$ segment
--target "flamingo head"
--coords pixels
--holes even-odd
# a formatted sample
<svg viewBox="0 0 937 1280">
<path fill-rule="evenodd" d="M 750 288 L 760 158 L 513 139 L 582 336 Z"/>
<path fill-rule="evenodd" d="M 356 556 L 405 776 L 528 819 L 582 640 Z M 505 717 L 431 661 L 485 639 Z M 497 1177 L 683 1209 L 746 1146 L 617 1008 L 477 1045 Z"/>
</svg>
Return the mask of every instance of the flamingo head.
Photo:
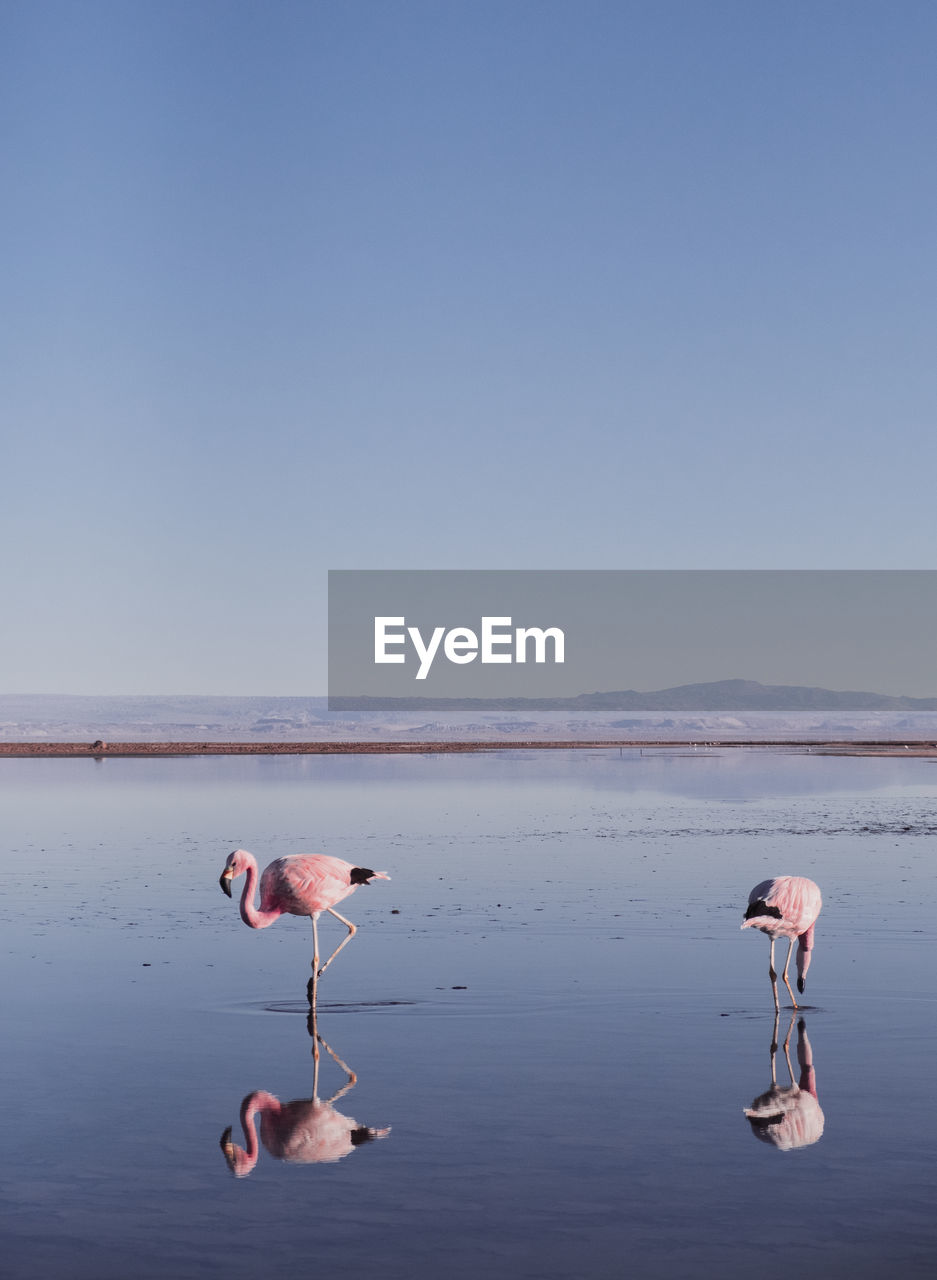
<svg viewBox="0 0 937 1280">
<path fill-rule="evenodd" d="M 229 854 L 219 880 L 220 886 L 228 897 L 232 897 L 231 881 L 247 871 L 251 855 L 245 851 L 239 849 Z"/>
<path fill-rule="evenodd" d="M 234 1143 L 232 1139 L 232 1128 L 228 1127 L 223 1134 L 220 1141 L 220 1145 L 230 1172 L 237 1178 L 242 1178 L 248 1176 L 255 1166 L 257 1161 L 256 1154 L 252 1156 L 243 1148 Z"/>
</svg>

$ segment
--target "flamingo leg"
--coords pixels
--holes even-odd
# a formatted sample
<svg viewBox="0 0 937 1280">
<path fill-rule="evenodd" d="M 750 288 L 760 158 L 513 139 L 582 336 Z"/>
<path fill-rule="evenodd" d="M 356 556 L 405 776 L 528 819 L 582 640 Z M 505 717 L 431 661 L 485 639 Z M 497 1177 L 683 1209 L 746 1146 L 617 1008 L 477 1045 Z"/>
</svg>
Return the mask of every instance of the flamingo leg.
<svg viewBox="0 0 937 1280">
<path fill-rule="evenodd" d="M 774 964 L 774 950 L 775 940 L 772 936 L 770 940 L 769 965 L 769 976 L 771 981 L 776 1013 L 780 1010 L 776 981 L 777 975 Z"/>
<path fill-rule="evenodd" d="M 331 963 L 338 954 L 357 932 L 356 926 L 337 912 L 332 907 L 327 908 L 330 914 L 331 914 L 348 928 L 348 934 L 339 944 L 319 971 L 317 977 L 321 977 Z"/>
<path fill-rule="evenodd" d="M 772 1088 L 776 1087 L 776 1054 L 778 1046 L 779 1010 L 776 1009 L 774 1022 L 774 1026 L 770 1051 L 770 1059 Z"/>
<path fill-rule="evenodd" d="M 357 1084 L 357 1076 L 339 1056 L 335 1052 L 325 1040 L 319 1035 L 319 1041 L 339 1067 L 345 1072 L 348 1078 L 346 1084 L 337 1091 L 328 1101 L 331 1104 L 343 1096 Z"/>
<path fill-rule="evenodd" d="M 314 1079 L 313 1080 L 313 1098 L 318 1098 L 318 1084 L 320 1064 L 319 1039 L 317 1031 L 313 1036 Z M 310 1019 L 315 1029 L 315 1006 L 313 1006 L 310 1015 Z"/>
<path fill-rule="evenodd" d="M 794 1079 L 789 1050 L 791 1035 L 793 1030 L 796 1011 L 792 1013 L 790 1023 L 783 1046 L 785 1056 L 791 1084 L 793 1087 Z"/>
<path fill-rule="evenodd" d="M 357 1083 L 357 1076 L 337 1054 L 318 1032 L 317 1021 L 317 1012 L 314 1006 L 308 1015 L 307 1026 L 308 1033 L 313 1040 L 314 1071 L 313 1092 L 314 1098 L 318 1098 L 318 1086 L 320 1059 L 319 1045 L 321 1044 L 336 1063 L 345 1072 L 348 1082 L 326 1101 L 329 1105 L 343 1096 Z"/>
<path fill-rule="evenodd" d="M 788 979 L 788 968 L 793 950 L 794 944 L 794 940 L 792 937 L 789 942 L 789 948 L 782 976 L 784 982 L 790 994 L 793 1004 L 794 1011 L 799 1008 L 795 996 Z"/>
<path fill-rule="evenodd" d="M 313 1011 L 315 1011 L 317 998 L 317 980 L 320 972 L 318 968 L 319 958 L 319 949 L 317 927 L 317 913 L 311 916 L 313 932 L 314 944 L 314 954 L 312 964 L 312 976 L 307 984 L 307 999 Z M 314 1039 L 314 1055 L 317 1059 L 317 1043 Z"/>
</svg>

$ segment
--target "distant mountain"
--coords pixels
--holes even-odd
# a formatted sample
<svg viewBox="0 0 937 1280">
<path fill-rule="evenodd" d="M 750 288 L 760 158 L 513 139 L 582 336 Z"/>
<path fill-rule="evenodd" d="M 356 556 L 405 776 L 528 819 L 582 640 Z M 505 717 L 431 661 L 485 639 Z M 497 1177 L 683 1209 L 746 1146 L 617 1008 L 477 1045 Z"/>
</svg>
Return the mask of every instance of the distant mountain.
<svg viewBox="0 0 937 1280">
<path fill-rule="evenodd" d="M 242 716 L 269 716 L 303 720 L 320 718 L 329 708 L 325 697 L 185 695 L 25 695 L 0 694 L 0 719 L 54 718 L 59 719 L 114 718 L 118 720 L 139 719 L 148 723 L 209 723 L 215 719 L 224 719 L 235 711 Z"/>
<path fill-rule="evenodd" d="M 653 692 L 617 691 L 551 699 L 334 699 L 331 704 L 323 697 L 211 696 L 174 696 L 0 695 L 0 742 L 115 741 L 119 742 L 226 741 L 263 742 L 400 739 L 470 740 L 504 736 L 596 738 L 621 736 L 623 730 L 633 737 L 796 737 L 880 737 L 888 734 L 937 736 L 930 718 L 937 712 L 937 698 L 914 698 L 789 686 L 768 686 L 753 681 L 733 680 L 685 685 Z"/>
<path fill-rule="evenodd" d="M 563 698 L 434 699 L 425 697 L 375 698 L 332 698 L 329 705 L 332 711 L 368 711 L 368 707 L 405 710 L 427 708 L 438 710 L 524 710 L 679 712 L 727 711 L 937 711 L 937 698 L 919 698 L 852 691 L 835 691 L 813 687 L 762 684 L 752 680 L 733 679 L 676 686 L 658 691 L 640 692 L 635 690 L 599 692 Z"/>
<path fill-rule="evenodd" d="M 310 737 L 330 721 L 326 698 L 296 697 L 181 695 L 0 695 L 0 740 L 45 738 L 64 741 L 116 736 L 125 740 L 218 740 L 257 737 L 287 738 Z"/>
</svg>

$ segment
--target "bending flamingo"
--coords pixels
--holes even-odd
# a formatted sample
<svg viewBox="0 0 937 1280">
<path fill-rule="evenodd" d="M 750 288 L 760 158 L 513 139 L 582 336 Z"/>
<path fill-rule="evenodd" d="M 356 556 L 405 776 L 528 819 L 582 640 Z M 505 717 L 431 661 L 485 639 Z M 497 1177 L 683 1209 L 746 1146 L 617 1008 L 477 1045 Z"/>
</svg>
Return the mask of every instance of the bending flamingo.
<svg viewBox="0 0 937 1280">
<path fill-rule="evenodd" d="M 810 879 L 794 876 L 782 876 L 760 882 L 750 893 L 748 908 L 741 928 L 756 928 L 770 937 L 769 975 L 771 979 L 776 1010 L 779 1006 L 774 961 L 774 943 L 780 937 L 789 939 L 789 948 L 782 976 L 789 992 L 795 1009 L 799 1007 L 787 977 L 788 968 L 795 940 L 799 941 L 796 962 L 798 976 L 797 981 L 798 991 L 803 994 L 814 942 L 814 926 L 822 906 L 822 897 L 818 886 Z"/>
<path fill-rule="evenodd" d="M 229 855 L 219 881 L 221 887 L 228 897 L 232 896 L 231 881 L 246 872 L 247 877 L 240 903 L 240 917 L 250 928 L 266 928 L 283 914 L 311 917 L 314 937 L 313 975 L 307 986 L 307 996 L 311 1005 L 315 1005 L 318 979 L 341 950 L 357 931 L 355 925 L 333 909 L 334 905 L 353 893 L 359 884 L 367 884 L 376 879 L 390 879 L 387 874 L 356 866 L 339 858 L 322 855 L 292 855 L 276 859 L 267 866 L 260 878 L 260 908 L 254 907 L 254 896 L 258 875 L 258 865 L 253 855 L 239 848 Z M 349 932 L 320 969 L 317 921 L 322 911 L 327 911 L 347 927 Z"/>
<path fill-rule="evenodd" d="M 812 1051 L 803 1017 L 799 1019 L 796 1051 L 800 1070 L 799 1083 L 795 1084 L 789 1053 L 789 1044 L 796 1014 L 792 1014 L 783 1048 L 791 1085 L 781 1086 L 777 1085 L 775 1060 L 778 1046 L 779 1014 L 776 1010 L 771 1050 L 771 1089 L 753 1100 L 750 1107 L 743 1109 L 754 1135 L 760 1140 L 782 1151 L 797 1149 L 817 1142 L 823 1133 L 825 1119 L 818 1100 L 816 1078 Z"/>
<path fill-rule="evenodd" d="M 260 1153 L 253 1119 L 259 1114 L 261 1123 L 261 1139 L 266 1150 L 275 1157 L 289 1163 L 334 1163 L 348 1155 L 357 1147 L 367 1142 L 386 1137 L 390 1128 L 378 1129 L 357 1124 L 355 1120 L 336 1111 L 332 1104 L 334 1099 L 324 1102 L 316 1097 L 283 1103 L 266 1091 L 258 1090 L 248 1095 L 241 1104 L 240 1119 L 247 1146 L 243 1148 L 233 1142 L 230 1128 L 221 1136 L 221 1146 L 230 1170 L 238 1178 L 246 1177 L 256 1165 Z"/>
<path fill-rule="evenodd" d="M 259 1114 L 261 1141 L 270 1154 L 289 1163 L 312 1163 L 337 1162 L 362 1144 L 386 1137 L 391 1129 L 358 1125 L 355 1120 L 336 1111 L 333 1105 L 356 1085 L 357 1076 L 317 1032 L 315 1008 L 310 1012 L 309 1032 L 313 1040 L 314 1071 L 313 1097 L 283 1104 L 267 1091 L 257 1090 L 246 1096 L 241 1104 L 240 1119 L 246 1142 L 246 1149 L 234 1143 L 230 1126 L 222 1134 L 221 1145 L 229 1169 L 239 1178 L 247 1176 L 256 1165 L 259 1153 L 254 1120 Z M 325 1102 L 318 1097 L 318 1086 L 320 1057 L 318 1047 L 320 1043 L 347 1075 L 347 1082 Z"/>
</svg>

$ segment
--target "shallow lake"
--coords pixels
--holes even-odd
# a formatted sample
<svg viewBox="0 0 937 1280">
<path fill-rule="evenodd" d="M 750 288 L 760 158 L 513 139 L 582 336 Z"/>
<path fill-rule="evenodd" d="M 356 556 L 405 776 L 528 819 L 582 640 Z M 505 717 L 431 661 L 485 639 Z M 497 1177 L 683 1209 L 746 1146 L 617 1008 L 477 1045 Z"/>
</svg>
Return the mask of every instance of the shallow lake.
<svg viewBox="0 0 937 1280">
<path fill-rule="evenodd" d="M 770 1269 L 806 1277 L 932 1276 L 937 1240 L 934 1100 L 937 766 L 931 760 L 847 758 L 755 750 L 652 752 L 613 750 L 449 755 L 1 761 L 4 1102 L 0 1269 L 5 1277 L 249 1277 L 276 1274 L 404 1277 L 736 1277 Z M 360 929 L 320 982 L 318 1080 L 304 997 L 313 947 L 309 921 L 286 917 L 264 931 L 247 930 L 217 884 L 227 853 L 240 845 L 265 862 L 291 852 L 326 852 L 390 874 L 339 906 Z M 771 1090 L 774 1023 L 766 938 L 739 928 L 750 888 L 764 877 L 791 873 L 815 878 L 825 896 L 801 1019 L 782 1007 Z M 345 931 L 326 915 L 319 928 L 329 951 Z"/>
</svg>

